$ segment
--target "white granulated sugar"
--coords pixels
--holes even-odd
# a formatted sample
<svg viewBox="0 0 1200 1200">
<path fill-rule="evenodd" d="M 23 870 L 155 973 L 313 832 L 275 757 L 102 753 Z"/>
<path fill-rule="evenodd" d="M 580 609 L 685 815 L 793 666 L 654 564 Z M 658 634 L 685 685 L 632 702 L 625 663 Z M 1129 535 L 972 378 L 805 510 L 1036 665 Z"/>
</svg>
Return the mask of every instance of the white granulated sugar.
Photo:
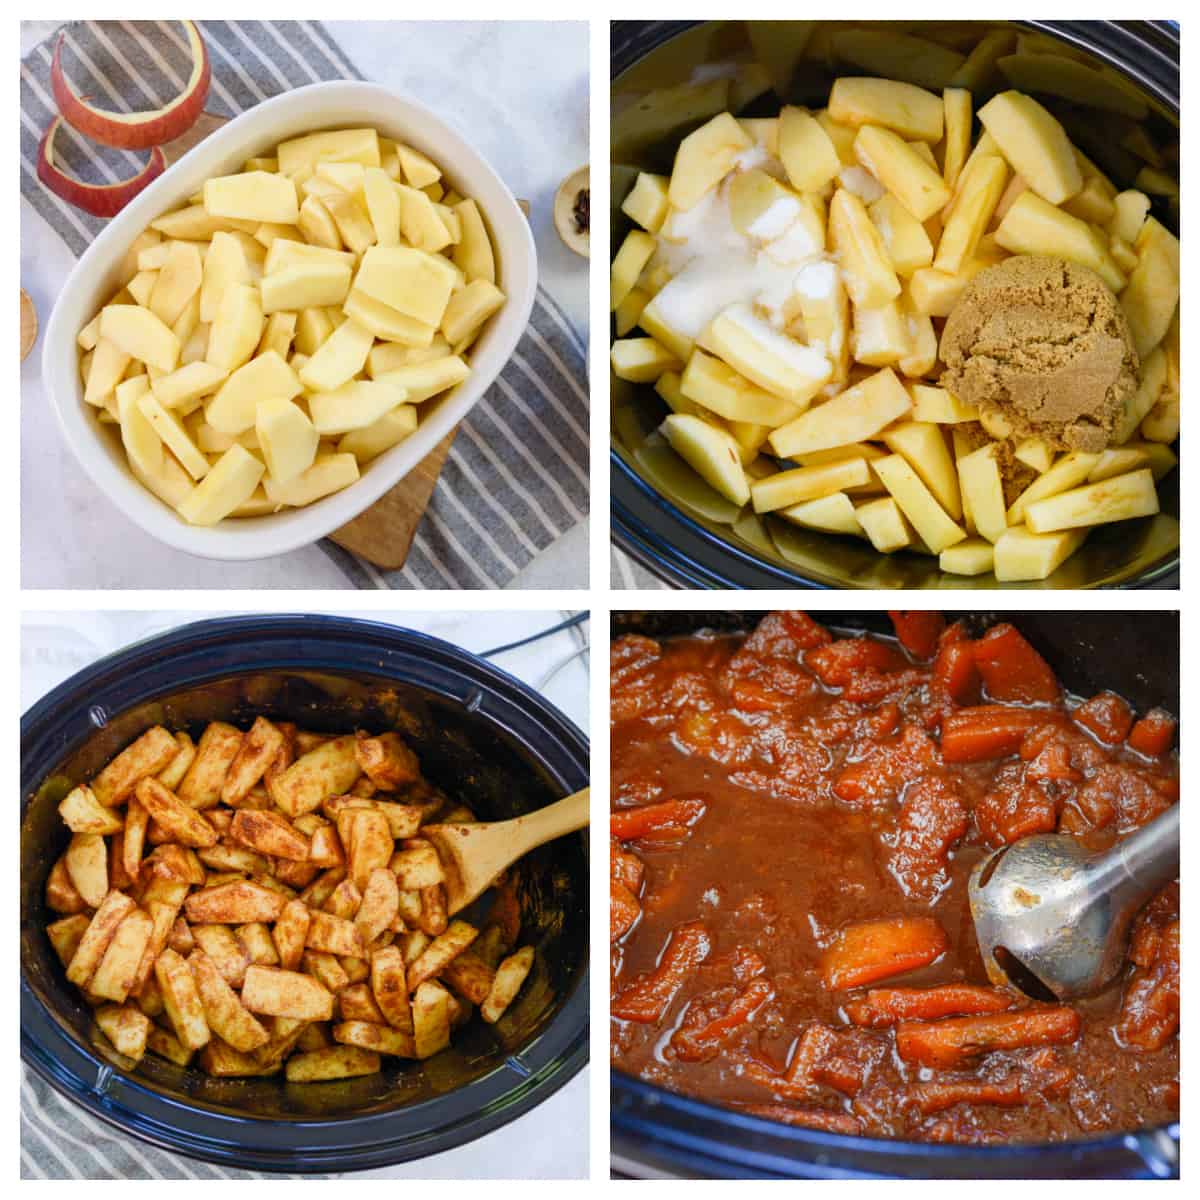
<svg viewBox="0 0 1200 1200">
<path fill-rule="evenodd" d="M 763 248 L 767 257 L 780 265 L 794 265 L 802 263 L 822 253 L 822 247 L 805 221 L 796 220 L 782 235 L 767 243 Z"/>
<path fill-rule="evenodd" d="M 770 242 L 784 235 L 798 219 L 801 209 L 800 201 L 796 197 L 784 195 L 775 200 L 748 226 L 748 232 L 753 238 L 765 242 Z"/>
<path fill-rule="evenodd" d="M 838 281 L 838 271 L 833 263 L 826 261 L 815 261 L 804 265 L 795 277 L 795 291 L 807 299 L 815 301 L 827 299 L 834 296 Z"/>
<path fill-rule="evenodd" d="M 721 314 L 749 336 L 763 350 L 784 362 L 795 371 L 809 378 L 822 380 L 828 374 L 830 366 L 824 354 L 814 347 L 802 345 L 781 333 L 755 314 L 747 304 L 737 304 L 727 309 Z"/>
<path fill-rule="evenodd" d="M 840 173 L 838 178 L 842 187 L 856 195 L 867 204 L 873 203 L 885 194 L 885 190 L 869 171 L 860 166 L 845 167 Z"/>
</svg>

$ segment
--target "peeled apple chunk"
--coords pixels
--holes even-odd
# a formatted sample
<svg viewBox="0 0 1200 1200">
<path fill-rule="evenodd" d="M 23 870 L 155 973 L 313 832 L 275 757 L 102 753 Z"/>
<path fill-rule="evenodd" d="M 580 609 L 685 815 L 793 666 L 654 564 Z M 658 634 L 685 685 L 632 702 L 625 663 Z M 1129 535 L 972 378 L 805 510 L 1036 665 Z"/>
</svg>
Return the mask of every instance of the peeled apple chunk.
<svg viewBox="0 0 1200 1200">
<path fill-rule="evenodd" d="M 334 391 L 311 394 L 307 400 L 314 427 L 321 436 L 337 435 L 369 426 L 385 414 L 406 401 L 406 392 L 393 384 L 379 381 L 356 380 Z"/>
<path fill-rule="evenodd" d="M 1061 204 L 1080 191 L 1084 181 L 1074 150 L 1060 122 L 1036 100 L 1022 93 L 1010 90 L 995 96 L 979 110 L 978 116 L 984 127 L 996 142 L 1007 161 L 1037 195 L 1051 204 Z"/>
<path fill-rule="evenodd" d="M 255 429 L 261 450 L 271 477 L 281 483 L 287 483 L 313 464 L 321 437 L 307 416 L 289 399 L 278 395 L 263 397 L 256 406 Z"/>
<path fill-rule="evenodd" d="M 731 114 L 721 113 L 683 139 L 678 148 L 668 190 L 669 201 L 673 208 L 686 211 L 692 208 L 730 172 L 739 154 L 753 147 L 753 142 Z"/>
<path fill-rule="evenodd" d="M 164 372 L 173 371 L 178 361 L 181 347 L 178 338 L 166 324 L 150 310 L 137 305 L 112 304 L 101 310 L 100 335 L 126 354 Z"/>
<path fill-rule="evenodd" d="M 253 171 L 210 179 L 205 182 L 203 190 L 203 201 L 206 211 L 213 216 L 261 222 L 294 223 L 299 216 L 299 203 L 295 183 L 287 176 L 260 171 Z"/>
<path fill-rule="evenodd" d="M 889 128 L 906 138 L 935 144 L 943 137 L 944 105 L 941 97 L 916 85 L 883 78 L 843 77 L 835 81 L 830 94 L 828 108 L 830 117 L 837 123 L 856 127 L 870 124 Z"/>
<path fill-rule="evenodd" d="M 178 511 L 190 524 L 206 526 L 215 524 L 230 514 L 253 495 L 265 471 L 263 463 L 243 447 L 235 443 L 222 456 L 204 478 L 178 506 Z"/>
<path fill-rule="evenodd" d="M 1155 514 L 1160 510 L 1152 473 L 1149 469 L 1141 469 L 1080 487 L 1027 505 L 1025 512 L 1025 523 L 1032 533 L 1048 533 L 1060 530 L 1090 526 Z"/>
<path fill-rule="evenodd" d="M 358 462 L 352 453 L 336 453 L 318 459 L 308 468 L 299 475 L 285 483 L 281 483 L 268 476 L 264 481 L 264 488 L 267 496 L 273 504 L 294 507 L 304 506 L 349 486 L 359 478 Z"/>
<path fill-rule="evenodd" d="M 289 400 L 301 392 L 302 385 L 294 370 L 277 352 L 272 350 L 256 357 L 233 372 L 207 404 L 205 412 L 208 423 L 219 432 L 237 436 L 255 426 L 257 405 L 266 397 L 281 397 Z"/>
<path fill-rule="evenodd" d="M 744 504 L 750 499 L 750 491 L 741 462 L 739 448 L 731 435 L 698 417 L 673 413 L 663 422 L 662 431 L 673 449 L 708 483 L 719 493 L 736 504 Z"/>
</svg>

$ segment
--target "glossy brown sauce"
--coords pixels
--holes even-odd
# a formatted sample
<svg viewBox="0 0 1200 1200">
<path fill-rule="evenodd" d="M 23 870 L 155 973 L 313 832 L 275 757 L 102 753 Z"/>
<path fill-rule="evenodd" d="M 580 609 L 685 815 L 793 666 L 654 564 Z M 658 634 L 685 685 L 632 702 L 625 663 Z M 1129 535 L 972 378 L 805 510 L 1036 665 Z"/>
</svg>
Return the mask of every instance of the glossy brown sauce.
<svg viewBox="0 0 1200 1200">
<path fill-rule="evenodd" d="M 906 665 L 909 686 L 883 703 L 896 705 L 897 729 L 879 735 L 878 704 L 851 703 L 822 685 L 797 698 L 768 697 L 770 708 L 751 712 L 731 696 L 729 665 L 744 639 L 697 636 L 664 643 L 614 647 L 612 766 L 614 812 L 676 800 L 699 801 L 704 814 L 673 841 L 640 836 L 613 845 L 642 863 L 637 921 L 612 946 L 612 989 L 617 1010 L 639 978 L 657 969 L 674 930 L 699 921 L 709 942 L 703 961 L 686 973 L 658 1020 L 613 1019 L 613 1067 L 677 1092 L 808 1126 L 876 1136 L 979 1143 L 1072 1139 L 1162 1123 L 1178 1116 L 1178 1040 L 1174 1035 L 1154 1051 L 1125 1049 L 1114 1034 L 1133 965 L 1104 994 L 1070 1005 L 1080 1016 L 1080 1034 L 1070 1044 L 991 1051 L 944 1071 L 903 1061 L 897 1052 L 894 1028 L 866 1029 L 847 1022 L 846 1004 L 866 995 L 867 987 L 831 991 L 822 977 L 822 954 L 848 925 L 895 916 L 934 917 L 947 937 L 947 949 L 932 963 L 870 986 L 924 988 L 956 982 L 988 986 L 966 905 L 966 878 L 986 847 L 973 815 L 999 776 L 1015 784 L 1017 756 L 907 771 L 898 791 L 852 807 L 832 791 L 841 771 L 877 742 L 888 752 L 907 727 L 928 723 L 929 671 Z M 894 872 L 898 853 L 915 835 L 900 828 L 900 798 L 917 776 L 946 782 L 971 818 L 940 867 L 920 857 L 904 888 Z M 1111 843 L 1127 814 L 1098 829 L 1079 819 L 1075 803 L 1095 773 L 1114 763 L 1128 767 L 1117 783 L 1135 792 L 1146 781 L 1162 781 L 1163 808 L 1177 789 L 1177 766 L 1169 754 L 1154 760 L 1097 742 L 1071 726 L 1070 739 L 1087 738 L 1072 751 L 1087 764 L 1079 783 L 1052 789 L 1061 823 L 1097 845 Z M 736 1010 L 739 1003 L 754 1011 L 696 1050 L 682 1035 Z M 807 1076 L 795 1067 L 808 1031 L 824 1049 L 818 1070 Z M 1006 1084 L 996 1103 L 972 1101 L 979 1083 Z M 804 691 L 784 670 L 783 691 Z M 949 1103 L 960 1082 L 968 1099 Z M 946 1085 L 935 1100 L 922 1088 Z M 784 648 L 784 664 L 803 659 Z"/>
</svg>

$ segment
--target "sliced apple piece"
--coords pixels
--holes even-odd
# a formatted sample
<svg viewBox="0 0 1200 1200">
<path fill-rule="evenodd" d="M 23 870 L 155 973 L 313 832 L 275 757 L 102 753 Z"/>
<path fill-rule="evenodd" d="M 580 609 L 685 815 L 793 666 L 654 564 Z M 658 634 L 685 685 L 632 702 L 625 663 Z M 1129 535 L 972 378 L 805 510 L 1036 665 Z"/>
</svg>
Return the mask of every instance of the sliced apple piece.
<svg viewBox="0 0 1200 1200">
<path fill-rule="evenodd" d="M 689 359 L 681 380 L 681 390 L 687 398 L 731 421 L 742 421 L 774 428 L 796 418 L 802 410 L 799 405 L 773 394 L 751 381 L 725 362 L 697 349 Z"/>
<path fill-rule="evenodd" d="M 654 383 L 665 371 L 681 369 L 683 364 L 670 350 L 651 337 L 619 339 L 613 343 L 610 352 L 610 359 L 613 372 L 618 378 L 635 383 Z"/>
<path fill-rule="evenodd" d="M 152 387 L 156 397 L 165 408 L 180 409 L 187 407 L 190 403 L 215 391 L 226 379 L 227 373 L 224 369 L 203 361 L 194 361 L 181 366 L 176 370 L 153 381 Z"/>
<path fill-rule="evenodd" d="M 974 255 L 979 242 L 990 222 L 1007 184 L 1008 168 L 1000 156 L 986 156 L 978 160 L 968 179 L 964 179 L 962 190 L 956 198 L 952 215 L 946 221 L 932 267 L 951 275 L 957 274 Z"/>
<path fill-rule="evenodd" d="M 453 206 L 461 223 L 461 239 L 454 247 L 451 260 L 464 274 L 468 282 L 481 278 L 496 283 L 495 259 L 490 239 L 481 214 L 474 200 L 466 199 Z"/>
<path fill-rule="evenodd" d="M 1035 99 L 1020 92 L 1010 90 L 996 95 L 978 111 L 979 119 L 1015 172 L 1021 175 L 1036 194 L 1051 205 L 1062 204 L 1083 188 L 1083 177 L 1071 143 L 1061 123 Z"/>
<path fill-rule="evenodd" d="M 234 284 L 225 291 L 218 306 L 217 314 L 211 325 L 205 360 L 228 371 L 235 370 L 249 359 L 260 341 L 264 319 L 259 290 L 249 284 Z M 296 307 L 291 305 L 281 305 L 286 308 Z"/>
<path fill-rule="evenodd" d="M 891 129 L 906 138 L 936 143 L 942 139 L 944 126 L 944 109 L 941 97 L 915 85 L 885 78 L 842 77 L 835 80 L 829 98 L 828 111 L 833 121 L 850 126 L 878 125 Z"/>
<path fill-rule="evenodd" d="M 206 406 L 205 415 L 209 424 L 219 432 L 237 436 L 255 426 L 257 405 L 263 397 L 276 396 L 291 399 L 302 392 L 301 382 L 293 368 L 276 352 L 269 351 L 249 361 L 234 371 L 223 384 Z"/>
<path fill-rule="evenodd" d="M 900 294 L 901 286 L 894 269 L 887 256 L 886 248 L 861 199 L 844 188 L 838 188 L 829 206 L 829 232 L 834 251 L 839 254 L 847 291 L 856 305 L 867 308 L 879 307 Z"/>
<path fill-rule="evenodd" d="M 855 516 L 876 551 L 887 554 L 913 545 L 912 531 L 895 500 L 889 496 L 859 504 L 855 509 Z"/>
<path fill-rule="evenodd" d="M 180 347 L 179 340 L 170 328 L 150 310 L 137 305 L 110 304 L 101 310 L 100 336 L 131 357 L 165 372 L 173 371 L 179 359 Z"/>
<path fill-rule="evenodd" d="M 911 352 L 913 348 L 907 321 L 897 298 L 875 308 L 854 307 L 852 328 L 852 356 L 856 362 L 864 365 L 879 367 L 896 365 Z"/>
<path fill-rule="evenodd" d="M 352 453 L 334 453 L 317 459 L 308 469 L 284 484 L 267 476 L 262 483 L 268 499 L 274 504 L 295 507 L 301 507 L 348 487 L 360 477 L 358 463 Z"/>
<path fill-rule="evenodd" d="M 352 319 L 347 319 L 329 336 L 298 373 L 300 382 L 310 391 L 332 391 L 362 372 L 375 337 L 367 328 Z"/>
<path fill-rule="evenodd" d="M 615 310 L 635 285 L 644 268 L 656 250 L 656 242 L 652 236 L 640 230 L 631 230 L 626 236 L 612 262 L 610 274 L 610 310 Z"/>
<path fill-rule="evenodd" d="M 1010 506 L 1007 515 L 1008 524 L 1013 526 L 1025 524 L 1028 506 L 1043 499 L 1074 488 L 1084 481 L 1099 461 L 1100 455 L 1096 453 L 1074 451 L 1060 457 L 1051 468 L 1032 482 Z"/>
<path fill-rule="evenodd" d="M 945 549 L 939 554 L 939 568 L 945 573 L 963 576 L 977 576 L 992 572 L 994 563 L 994 548 L 992 543 L 982 538 L 969 538 Z"/>
<path fill-rule="evenodd" d="M 416 407 L 404 404 L 386 413 L 371 425 L 345 434 L 337 443 L 338 453 L 352 453 L 360 464 L 366 464 L 403 440 L 416 430 L 418 422 Z"/>
<path fill-rule="evenodd" d="M 363 380 L 355 380 L 333 391 L 314 393 L 308 397 L 308 405 L 314 427 L 321 436 L 336 436 L 371 425 L 386 413 L 407 401 L 407 394 L 403 388 L 391 382 Z"/>
<path fill-rule="evenodd" d="M 752 382 L 779 397 L 803 408 L 829 379 L 832 371 L 829 359 L 820 350 L 805 346 L 782 334 L 756 315 L 747 303 L 731 305 L 714 319 L 700 339 L 702 345 Z"/>
<path fill-rule="evenodd" d="M 92 354 L 85 381 L 84 401 L 102 409 L 124 375 L 131 361 L 131 355 L 98 332 L 98 339 Z"/>
<path fill-rule="evenodd" d="M 994 558 L 993 572 L 998 583 L 1045 580 L 1080 547 L 1086 536 L 1087 530 L 1072 530 L 1043 534 L 1032 533 L 1023 524 L 1008 529 L 993 546 Z"/>
<path fill-rule="evenodd" d="M 1049 203 L 1029 190 L 1016 200 L 997 229 L 995 235 L 996 243 L 1015 254 L 1047 255 L 1078 263 L 1095 271 L 1114 292 L 1121 292 L 1127 281 L 1109 253 L 1107 239 L 1095 228 Z"/>
<path fill-rule="evenodd" d="M 344 162 L 358 162 L 365 166 L 379 166 L 381 162 L 379 138 L 374 128 L 354 128 L 342 130 L 325 131 L 282 141 L 276 148 L 279 172 L 290 176 L 306 168 L 313 169 L 321 161 Z"/>
<path fill-rule="evenodd" d="M 827 532 L 862 536 L 863 530 L 852 501 L 843 491 L 831 494 L 785 507 L 776 511 L 777 516 L 803 527 Z"/>
<path fill-rule="evenodd" d="M 621 210 L 647 232 L 653 234 L 658 233 L 666 217 L 669 206 L 668 193 L 669 181 L 667 177 L 646 172 L 639 172 L 634 184 L 622 203 Z"/>
<path fill-rule="evenodd" d="M 222 297 L 229 288 L 236 284 L 249 285 L 252 281 L 250 266 L 241 242 L 231 232 L 219 231 L 214 234 L 203 265 L 203 277 L 200 298 L 200 320 L 211 324 L 216 318 Z"/>
<path fill-rule="evenodd" d="M 435 328 L 440 324 L 456 280 L 455 271 L 444 258 L 409 247 L 386 247 L 372 246 L 364 253 L 354 283 L 354 289 L 376 299 L 402 314 Z"/>
<path fill-rule="evenodd" d="M 742 466 L 738 445 L 729 433 L 696 416 L 673 414 L 663 421 L 662 431 L 673 449 L 712 487 L 721 495 L 738 505 L 746 504 L 750 497 L 750 489 Z"/>
<path fill-rule="evenodd" d="M 889 129 L 870 125 L 860 128 L 854 143 L 855 154 L 863 166 L 919 221 L 924 221 L 942 209 L 952 194 L 937 169 L 916 152 L 905 140 Z"/>
<path fill-rule="evenodd" d="M 923 224 L 914 217 L 890 191 L 871 204 L 868 211 L 872 221 L 878 230 L 892 267 L 898 276 L 907 277 L 919 268 L 930 266 L 933 260 L 933 245 Z"/>
<path fill-rule="evenodd" d="M 269 314 L 279 311 L 338 305 L 344 302 L 351 285 L 351 269 L 343 264 L 311 262 L 287 267 L 264 277 L 261 287 L 263 312 Z"/>
<path fill-rule="evenodd" d="M 156 276 L 146 306 L 166 325 L 173 326 L 182 314 L 192 298 L 200 289 L 203 276 L 203 266 L 198 246 L 190 242 L 174 241 L 169 244 L 169 249 L 163 266 Z"/>
<path fill-rule="evenodd" d="M 751 148 L 752 141 L 727 111 L 717 115 L 683 139 L 678 147 L 668 189 L 669 200 L 673 208 L 685 211 L 691 209 L 714 187 L 721 182 L 733 167 L 738 155 Z"/>
<path fill-rule="evenodd" d="M 149 422 L 160 439 L 194 480 L 201 480 L 209 472 L 209 462 L 196 446 L 184 425 L 176 414 L 162 406 L 152 392 L 144 392 L 136 400 L 139 410 Z"/>
<path fill-rule="evenodd" d="M 1028 504 L 1025 509 L 1025 524 L 1032 533 L 1041 534 L 1114 522 L 1156 514 L 1160 509 L 1152 473 L 1149 469 L 1141 469 L 1083 486 Z"/>
<path fill-rule="evenodd" d="M 239 444 L 234 444 L 222 456 L 201 481 L 176 508 L 181 516 L 191 524 L 199 526 L 211 526 L 228 516 L 249 500 L 256 490 L 265 470 L 263 463 Z"/>
<path fill-rule="evenodd" d="M 295 183 L 285 175 L 258 171 L 251 171 L 234 175 L 212 178 L 205 181 L 203 192 L 204 208 L 211 216 L 258 222 L 295 223 L 299 216 L 299 201 Z"/>
<path fill-rule="evenodd" d="M 953 520 L 960 520 L 962 513 L 958 475 L 942 431 L 937 425 L 910 420 L 896 424 L 883 431 L 880 438 L 890 450 L 903 456 L 940 505 Z"/>
<path fill-rule="evenodd" d="M 770 437 L 771 447 L 780 458 L 792 458 L 805 453 L 872 439 L 889 425 L 911 411 L 911 399 L 892 369 L 884 368 L 861 382 L 774 431 Z"/>
<path fill-rule="evenodd" d="M 780 471 L 755 482 L 751 487 L 751 499 L 756 512 L 762 514 L 842 492 L 847 488 L 862 486 L 870 480 L 870 470 L 864 457 L 852 457 L 821 464 Z"/>
<path fill-rule="evenodd" d="M 270 477 L 281 483 L 287 483 L 310 467 L 314 461 L 320 441 L 320 436 L 312 422 L 296 404 L 281 395 L 264 395 L 256 407 L 254 427 Z"/>
<path fill-rule="evenodd" d="M 777 134 L 778 142 L 778 156 L 782 161 L 790 183 L 798 192 L 818 192 L 839 174 L 842 166 L 837 150 L 826 131 L 811 113 L 801 108 L 786 105 L 780 112 Z"/>
<path fill-rule="evenodd" d="M 411 348 L 427 348 L 433 343 L 437 330 L 433 327 L 397 311 L 386 304 L 358 290 L 351 290 L 342 307 L 345 319 L 353 319 L 372 332 L 375 337 Z"/>
</svg>

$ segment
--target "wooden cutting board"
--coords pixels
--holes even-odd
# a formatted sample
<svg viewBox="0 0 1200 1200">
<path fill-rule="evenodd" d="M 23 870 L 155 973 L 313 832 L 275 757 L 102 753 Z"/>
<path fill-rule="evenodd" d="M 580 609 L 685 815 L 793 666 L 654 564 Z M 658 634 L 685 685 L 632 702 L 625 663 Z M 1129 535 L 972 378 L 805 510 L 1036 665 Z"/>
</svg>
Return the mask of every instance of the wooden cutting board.
<svg viewBox="0 0 1200 1200">
<path fill-rule="evenodd" d="M 403 567 L 416 531 L 427 507 L 456 433 L 457 427 L 394 487 L 358 517 L 329 536 L 335 543 L 382 568 L 392 570 Z M 172 163 L 214 131 L 226 123 L 227 118 L 205 112 L 186 133 L 163 147 L 167 160 Z"/>
</svg>

